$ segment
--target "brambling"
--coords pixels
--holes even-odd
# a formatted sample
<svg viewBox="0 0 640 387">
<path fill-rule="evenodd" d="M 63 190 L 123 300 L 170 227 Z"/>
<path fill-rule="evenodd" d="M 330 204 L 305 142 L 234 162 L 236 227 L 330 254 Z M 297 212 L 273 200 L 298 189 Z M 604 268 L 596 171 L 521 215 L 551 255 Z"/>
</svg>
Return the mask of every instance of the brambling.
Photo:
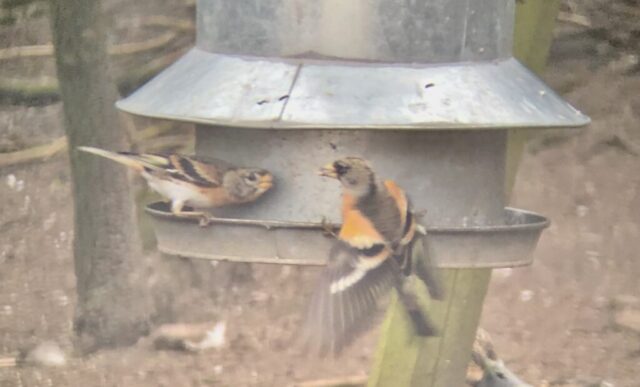
<svg viewBox="0 0 640 387">
<path fill-rule="evenodd" d="M 365 327 L 376 311 L 379 298 L 395 287 L 399 299 L 406 309 L 413 323 L 417 335 L 424 336 L 437 335 L 436 329 L 420 308 L 414 294 L 405 288 L 406 277 L 413 271 L 427 285 L 432 298 L 442 299 L 442 293 L 437 279 L 425 262 L 412 262 L 412 249 L 419 233 L 425 229 L 417 224 L 406 194 L 391 180 L 380 181 L 366 160 L 355 157 L 347 157 L 329 164 L 320 170 L 320 175 L 337 179 L 342 184 L 342 225 L 337 235 L 337 240 L 329 255 L 329 262 L 311 299 L 304 333 L 306 342 L 322 353 L 330 351 L 337 353 Z"/>
<path fill-rule="evenodd" d="M 129 167 L 140 174 L 147 182 L 150 187 L 171 202 L 171 211 L 175 216 L 200 219 L 200 226 L 206 226 L 210 220 L 209 214 L 204 212 L 182 211 L 185 206 L 201 210 L 251 202 L 257 199 L 273 186 L 273 175 L 266 169 L 238 167 L 222 160 L 200 156 L 187 156 L 175 154 L 166 155 L 152 154 L 142 154 L 126 152 L 113 152 L 97 148 L 81 146 L 79 150 L 101 156 L 113 160 Z"/>
</svg>

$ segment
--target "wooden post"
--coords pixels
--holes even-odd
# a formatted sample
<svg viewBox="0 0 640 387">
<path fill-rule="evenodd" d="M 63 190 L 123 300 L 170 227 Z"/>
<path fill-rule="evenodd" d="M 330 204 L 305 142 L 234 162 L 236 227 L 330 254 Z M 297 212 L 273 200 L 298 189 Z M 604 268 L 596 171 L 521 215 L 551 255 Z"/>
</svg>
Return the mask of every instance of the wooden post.
<svg viewBox="0 0 640 387">
<path fill-rule="evenodd" d="M 539 75 L 544 69 L 553 37 L 553 29 L 560 4 L 560 0 L 543 1 L 525 0 L 517 4 L 516 11 L 513 52 L 515 57 Z M 511 130 L 509 134 L 505 186 L 505 192 L 509 195 L 513 186 L 521 157 L 528 135 L 525 130 Z"/>
<path fill-rule="evenodd" d="M 463 386 L 467 367 L 484 300 L 491 276 L 491 269 L 441 269 L 443 283 L 447 297 L 443 302 L 429 301 L 426 289 L 416 284 L 425 308 L 441 330 L 439 338 L 417 339 L 412 336 L 410 323 L 400 305 L 393 298 L 381 330 L 381 337 L 368 384 L 369 387 L 454 387 Z M 524 0 L 517 3 L 514 44 L 514 55 L 538 74 L 544 68 L 552 38 L 553 27 L 559 6 L 559 0 L 543 1 Z M 509 132 L 505 186 L 505 190 L 509 195 L 515 179 L 515 175 L 526 140 L 525 132 Z"/>
</svg>

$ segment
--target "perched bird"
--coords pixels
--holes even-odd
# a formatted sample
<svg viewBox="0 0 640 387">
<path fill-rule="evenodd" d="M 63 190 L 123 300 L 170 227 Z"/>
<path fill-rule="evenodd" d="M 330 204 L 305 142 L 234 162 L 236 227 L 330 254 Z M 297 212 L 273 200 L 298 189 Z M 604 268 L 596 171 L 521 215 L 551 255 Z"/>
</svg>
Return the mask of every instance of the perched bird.
<svg viewBox="0 0 640 387">
<path fill-rule="evenodd" d="M 186 205 L 199 210 L 251 202 L 257 199 L 273 186 L 273 176 L 269 171 L 257 168 L 243 168 L 232 165 L 222 160 L 200 156 L 186 156 L 175 154 L 166 155 L 152 154 L 142 154 L 126 152 L 113 152 L 97 148 L 81 146 L 79 150 L 101 156 L 115 161 L 125 165 L 140 173 L 152 189 L 171 201 L 171 211 L 175 216 L 200 219 L 200 223 L 203 227 L 209 223 L 209 217 L 207 213 L 201 212 L 187 212 L 182 210 Z"/>
<path fill-rule="evenodd" d="M 366 160 L 355 157 L 346 157 L 321 168 L 320 175 L 337 179 L 343 187 L 342 202 L 342 223 L 335 244 L 331 250 L 327 267 L 321 277 L 320 283 L 312 296 L 303 335 L 308 345 L 321 353 L 332 352 L 337 353 L 370 322 L 377 308 L 379 298 L 387 293 L 392 287 L 396 289 L 400 301 L 405 307 L 413 323 L 416 333 L 421 336 L 432 336 L 437 334 L 436 329 L 420 308 L 414 294 L 405 289 L 406 278 L 412 271 L 426 284 L 432 298 L 443 299 L 442 291 L 434 272 L 424 258 L 413 260 L 413 250 L 417 235 L 423 229 L 417 224 L 406 194 L 391 180 L 380 181 Z"/>
</svg>

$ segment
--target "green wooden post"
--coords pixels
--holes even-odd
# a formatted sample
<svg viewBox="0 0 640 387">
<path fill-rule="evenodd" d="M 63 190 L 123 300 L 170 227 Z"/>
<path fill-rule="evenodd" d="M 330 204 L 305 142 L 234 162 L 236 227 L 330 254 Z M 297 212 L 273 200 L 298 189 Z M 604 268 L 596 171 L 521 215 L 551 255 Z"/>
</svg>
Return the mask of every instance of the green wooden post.
<svg viewBox="0 0 640 387">
<path fill-rule="evenodd" d="M 525 64 L 533 71 L 540 75 L 544 69 L 553 37 L 553 29 L 560 4 L 560 0 L 548 0 L 542 1 L 526 0 L 517 4 L 516 11 L 513 52 L 515 57 Z M 508 144 L 505 186 L 505 192 L 510 195 L 515 179 L 516 173 L 528 135 L 525 130 L 514 131 L 509 131 L 509 140 Z"/>
<path fill-rule="evenodd" d="M 393 298 L 382 327 L 380 341 L 368 383 L 369 387 L 456 387 L 464 385 L 464 379 L 484 300 L 491 276 L 491 269 L 447 269 L 441 271 L 447 298 L 442 302 L 434 302 L 429 300 L 425 289 L 416 283 L 425 308 L 442 331 L 439 337 L 424 339 L 416 339 L 412 337 L 410 323 L 400 305 Z M 536 1 L 526 0 L 517 2 L 514 44 L 514 55 L 538 74 L 544 68 L 553 34 L 553 27 L 559 6 L 559 0 Z M 509 195 L 515 179 L 515 175 L 526 140 L 526 133 L 513 131 L 509 133 L 505 186 L 505 190 Z"/>
</svg>

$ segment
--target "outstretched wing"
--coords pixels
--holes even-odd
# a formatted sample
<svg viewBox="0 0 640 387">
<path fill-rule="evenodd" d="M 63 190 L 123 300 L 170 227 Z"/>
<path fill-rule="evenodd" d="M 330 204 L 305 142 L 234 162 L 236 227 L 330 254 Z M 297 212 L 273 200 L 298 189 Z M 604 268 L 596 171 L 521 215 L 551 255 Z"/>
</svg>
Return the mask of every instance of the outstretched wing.
<svg viewBox="0 0 640 387">
<path fill-rule="evenodd" d="M 304 327 L 303 338 L 308 349 L 313 353 L 324 355 L 328 353 L 337 354 L 363 331 L 369 328 L 374 321 L 380 300 L 388 294 L 391 288 L 396 288 L 398 297 L 408 314 L 418 336 L 433 336 L 437 334 L 437 330 L 420 306 L 415 295 L 405 288 L 405 279 L 399 267 L 394 259 L 379 260 L 377 265 L 371 265 L 370 257 L 365 257 L 362 249 L 356 249 L 343 242 L 337 241 L 331 252 L 330 261 L 322 275 L 319 283 L 312 295 Z M 383 250 L 378 253 L 390 254 L 389 250 Z M 369 249 L 370 254 L 375 254 L 375 249 Z"/>
<path fill-rule="evenodd" d="M 329 353 L 337 354 L 357 336 L 360 332 L 369 327 L 376 313 L 379 299 L 387 294 L 393 283 L 393 274 L 387 260 L 381 260 L 377 266 L 363 265 L 359 250 L 354 248 L 343 242 L 337 241 L 330 253 L 330 260 L 311 298 L 303 331 L 303 338 L 309 350 L 322 355 Z"/>
</svg>

